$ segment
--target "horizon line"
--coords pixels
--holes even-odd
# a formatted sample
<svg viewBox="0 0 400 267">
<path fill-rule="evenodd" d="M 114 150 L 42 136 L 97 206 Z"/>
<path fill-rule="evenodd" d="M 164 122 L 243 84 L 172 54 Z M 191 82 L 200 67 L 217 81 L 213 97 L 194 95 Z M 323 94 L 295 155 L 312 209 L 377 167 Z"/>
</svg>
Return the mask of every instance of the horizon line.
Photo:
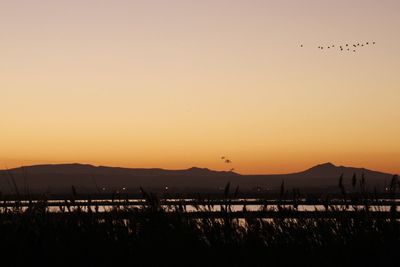
<svg viewBox="0 0 400 267">
<path fill-rule="evenodd" d="M 24 168 L 34 167 L 41 166 L 62 166 L 71 165 L 88 166 L 96 168 L 104 167 L 107 168 L 114 168 L 136 170 L 153 170 L 176 171 L 183 171 L 193 169 L 199 169 L 218 172 L 234 173 L 240 175 L 282 175 L 293 174 L 303 172 L 319 166 L 330 165 L 336 168 L 351 168 L 360 169 L 368 171 L 379 172 L 385 174 L 390 174 L 394 175 L 393 173 L 389 173 L 378 170 L 374 170 L 363 167 L 347 166 L 341 165 L 337 165 L 331 162 L 326 162 L 314 165 L 308 168 L 301 170 L 292 172 L 284 173 L 269 173 L 249 174 L 245 174 L 237 172 L 234 170 L 223 170 L 211 169 L 206 167 L 202 167 L 194 166 L 186 168 L 178 169 L 172 169 L 156 167 L 126 167 L 122 166 L 100 165 L 92 164 L 88 163 L 70 162 L 65 162 L 63 163 L 48 163 L 28 165 L 24 165 L 18 166 L 11 168 L 4 168 L 0 169 L 0 171 L 6 171 Z"/>
</svg>

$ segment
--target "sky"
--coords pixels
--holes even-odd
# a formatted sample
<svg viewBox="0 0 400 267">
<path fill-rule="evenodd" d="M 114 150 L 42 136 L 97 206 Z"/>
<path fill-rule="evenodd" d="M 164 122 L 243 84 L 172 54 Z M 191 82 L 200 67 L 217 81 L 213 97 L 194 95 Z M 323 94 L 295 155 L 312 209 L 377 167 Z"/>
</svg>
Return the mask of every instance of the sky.
<svg viewBox="0 0 400 267">
<path fill-rule="evenodd" d="M 302 170 L 323 162 L 374 169 L 392 173 L 400 173 L 400 34 L 400 0 L 340 0 L 332 1 L 310 0 L 228 0 L 146 0 L 142 1 L 126 0 L 0 0 L 0 169 L 32 164 L 76 162 L 112 166 L 182 169 L 194 166 L 223 170 L 232 168 L 241 173 L 284 173 Z M 341 45 L 368 41 L 377 43 L 352 52 L 342 52 L 338 49 L 322 50 L 317 46 Z M 232 164 L 225 164 L 220 156 L 231 158 Z"/>
</svg>

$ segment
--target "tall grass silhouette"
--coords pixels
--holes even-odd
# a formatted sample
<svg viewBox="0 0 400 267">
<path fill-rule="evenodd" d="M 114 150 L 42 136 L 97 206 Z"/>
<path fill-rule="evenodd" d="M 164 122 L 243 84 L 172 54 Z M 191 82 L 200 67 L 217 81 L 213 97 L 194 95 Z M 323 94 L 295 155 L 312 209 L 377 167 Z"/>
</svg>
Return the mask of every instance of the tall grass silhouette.
<svg viewBox="0 0 400 267">
<path fill-rule="evenodd" d="M 225 201 L 216 216 L 211 215 L 216 213 L 213 201 L 199 198 L 199 205 L 193 202 L 194 212 L 189 212 L 186 205 L 179 204 L 166 207 L 157 196 L 141 189 L 146 204 L 140 207 L 116 205 L 104 212 L 99 211 L 98 206 L 82 205 L 78 199 L 76 189 L 72 186 L 72 196 L 56 211 L 50 211 L 49 202 L 45 197 L 23 209 L 17 205 L 13 208 L 2 208 L 0 215 L 0 251 L 13 261 L 14 266 L 46 265 L 71 266 L 116 266 L 120 264 L 131 266 L 359 266 L 379 266 L 394 265 L 396 254 L 400 244 L 400 226 L 396 202 L 392 203 L 389 213 L 380 207 L 371 207 L 370 202 L 363 190 L 364 185 L 359 183 L 359 192 L 355 192 L 357 178 L 352 179 L 353 194 L 350 199 L 341 176 L 339 180 L 339 188 L 343 195 L 343 205 L 334 205 L 327 197 L 324 203 L 325 211 L 319 211 L 318 216 L 302 216 L 298 206 L 302 195 L 298 189 L 293 190 L 292 202 L 275 206 L 264 205 L 259 209 L 264 215 L 276 214 L 272 217 L 245 216 L 253 213 L 244 206 L 241 212 L 242 217 L 234 216 L 237 212 L 232 209 L 231 201 L 239 196 L 239 188 L 232 193 L 228 183 L 223 194 Z M 391 190 L 394 195 L 398 185 L 397 177 L 393 177 Z M 281 189 L 281 201 L 289 196 L 282 182 Z M 382 212 L 388 216 L 373 216 L 373 212 Z M 321 216 L 325 213 L 334 216 Z"/>
</svg>

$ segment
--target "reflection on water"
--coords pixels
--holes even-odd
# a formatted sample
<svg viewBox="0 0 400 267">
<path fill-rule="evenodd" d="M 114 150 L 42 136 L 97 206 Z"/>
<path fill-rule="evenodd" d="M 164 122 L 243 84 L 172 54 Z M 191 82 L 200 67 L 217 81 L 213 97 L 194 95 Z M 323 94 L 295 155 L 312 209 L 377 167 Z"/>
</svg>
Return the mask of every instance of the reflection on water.
<svg viewBox="0 0 400 267">
<path fill-rule="evenodd" d="M 98 199 L 94 200 L 77 200 L 73 201 L 59 200 L 49 200 L 45 202 L 35 201 L 4 201 L 0 202 L 0 212 L 4 212 L 7 208 L 9 210 L 17 207 L 21 211 L 25 211 L 31 204 L 39 205 L 43 202 L 43 207 L 50 212 L 67 212 L 79 209 L 84 212 L 88 212 L 90 210 L 100 212 L 108 212 L 116 208 L 121 208 L 138 209 L 143 208 L 146 202 L 142 199 Z M 275 211 L 282 208 L 293 209 L 294 207 L 291 202 L 289 205 L 282 205 L 272 204 L 268 205 L 260 204 L 236 204 L 240 202 L 255 203 L 262 203 L 262 200 L 252 199 L 240 199 L 230 200 L 234 203 L 229 205 L 223 204 L 214 204 L 210 203 L 198 205 L 194 204 L 195 199 L 166 199 L 162 201 L 168 202 L 168 205 L 160 205 L 167 211 L 172 212 L 176 210 L 179 204 L 187 212 L 198 212 L 200 211 L 215 212 L 226 210 L 229 206 L 229 210 L 233 212 L 244 211 Z M 296 206 L 296 210 L 301 211 L 325 211 L 327 206 L 321 205 L 306 205 L 302 204 Z M 334 209 L 352 211 L 365 209 L 365 205 L 353 205 L 329 205 L 330 210 Z M 372 211 L 381 211 L 386 212 L 391 210 L 390 204 L 385 204 L 385 202 L 390 200 L 381 199 L 379 205 L 370 205 L 369 208 Z M 399 203 L 399 199 L 389 201 Z M 274 200 L 269 200 L 269 203 L 274 203 Z M 188 202 L 193 204 L 181 204 Z"/>
</svg>

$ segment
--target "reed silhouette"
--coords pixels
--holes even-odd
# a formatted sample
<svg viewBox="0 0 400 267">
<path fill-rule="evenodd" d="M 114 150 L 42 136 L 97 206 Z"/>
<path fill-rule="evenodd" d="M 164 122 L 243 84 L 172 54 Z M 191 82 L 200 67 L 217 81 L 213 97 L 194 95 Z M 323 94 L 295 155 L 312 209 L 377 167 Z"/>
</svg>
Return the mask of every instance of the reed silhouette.
<svg viewBox="0 0 400 267">
<path fill-rule="evenodd" d="M 365 191 L 363 183 L 357 184 L 357 177 L 353 176 L 351 185 L 354 190 L 349 194 L 341 175 L 338 185 L 343 205 L 337 205 L 326 195 L 325 202 L 325 211 L 316 212 L 317 216 L 302 216 L 297 203 L 303 198 L 299 189 L 294 189 L 291 197 L 282 181 L 278 207 L 266 204 L 259 209 L 262 214 L 279 214 L 270 218 L 251 216 L 242 216 L 241 220 L 232 209 L 232 202 L 240 197 L 239 187 L 232 191 L 230 182 L 226 185 L 222 197 L 224 201 L 217 216 L 211 216 L 214 212 L 213 202 L 203 198 L 197 200 L 202 205 L 193 204 L 196 212 L 187 212 L 187 207 L 178 203 L 166 207 L 158 196 L 141 188 L 145 205 L 138 208 L 115 204 L 109 211 L 101 212 L 89 205 L 83 205 L 79 199 L 79 193 L 73 186 L 70 198 L 56 211 L 50 211 L 49 207 L 50 201 L 44 196 L 36 202 L 30 202 L 27 209 L 15 204 L 12 208 L 2 207 L 0 215 L 0 251 L 13 261 L 11 266 L 55 266 L 116 266 L 120 264 L 126 266 L 395 266 L 398 248 L 400 244 L 400 225 L 396 201 L 392 201 L 390 211 L 370 205 L 371 195 Z M 390 188 L 392 197 L 396 197 L 399 184 L 397 176 L 393 176 Z M 253 214 L 244 206 L 241 214 Z M 291 204 L 284 204 L 289 198 L 293 198 Z M 376 212 L 386 216 L 374 216 Z M 194 216 L 190 214 L 203 214 L 203 216 Z M 351 213 L 347 210 L 352 207 Z"/>
</svg>

